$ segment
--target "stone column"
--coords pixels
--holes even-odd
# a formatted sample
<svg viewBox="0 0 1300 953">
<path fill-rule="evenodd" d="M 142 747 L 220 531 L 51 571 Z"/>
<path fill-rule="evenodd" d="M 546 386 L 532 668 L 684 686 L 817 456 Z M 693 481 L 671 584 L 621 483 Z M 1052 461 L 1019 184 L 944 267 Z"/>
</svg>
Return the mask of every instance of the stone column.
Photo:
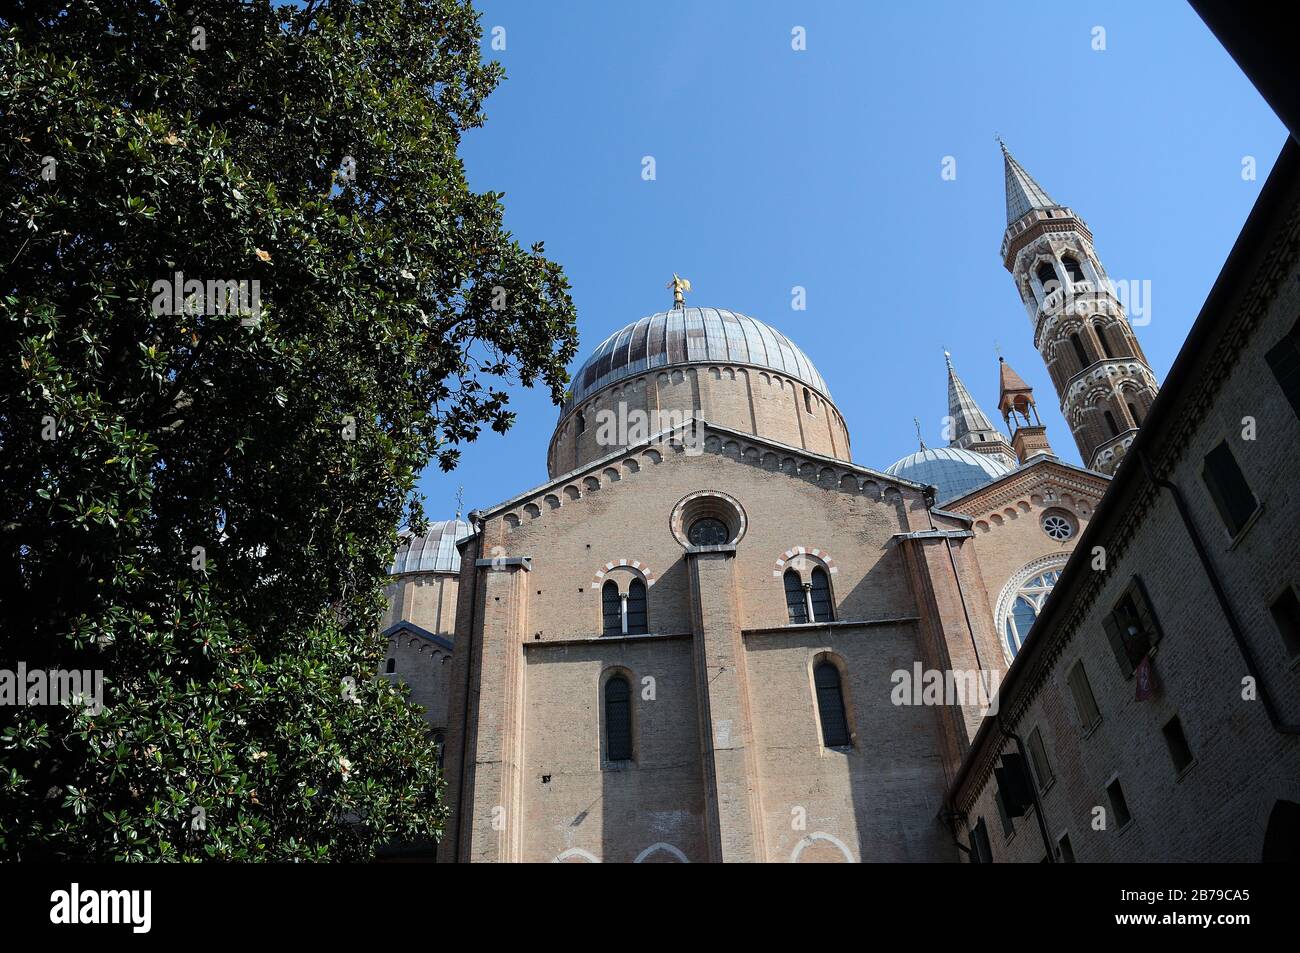
<svg viewBox="0 0 1300 953">
<path fill-rule="evenodd" d="M 711 862 L 760 862 L 766 859 L 756 757 L 754 746 L 746 665 L 736 594 L 733 545 L 688 547 L 687 558 L 692 597 L 694 662 L 705 787 L 705 824 Z"/>
</svg>

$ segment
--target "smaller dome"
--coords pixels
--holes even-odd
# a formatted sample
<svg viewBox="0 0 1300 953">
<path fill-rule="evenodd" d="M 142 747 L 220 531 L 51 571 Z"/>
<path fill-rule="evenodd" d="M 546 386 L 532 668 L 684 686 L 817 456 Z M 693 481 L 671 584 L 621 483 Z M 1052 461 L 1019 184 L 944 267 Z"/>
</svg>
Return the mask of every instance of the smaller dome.
<svg viewBox="0 0 1300 953">
<path fill-rule="evenodd" d="M 937 487 L 937 501 L 942 502 L 964 495 L 1011 472 L 1013 467 L 1001 458 L 956 447 L 945 447 L 921 449 L 899 460 L 886 469 L 885 473 L 918 483 Z"/>
<path fill-rule="evenodd" d="M 460 555 L 455 545 L 458 540 L 471 535 L 472 529 L 468 522 L 457 520 L 429 522 L 426 534 L 417 537 L 408 529 L 399 530 L 400 543 L 389 572 L 393 575 L 417 572 L 435 572 L 458 573 L 460 569 Z"/>
</svg>

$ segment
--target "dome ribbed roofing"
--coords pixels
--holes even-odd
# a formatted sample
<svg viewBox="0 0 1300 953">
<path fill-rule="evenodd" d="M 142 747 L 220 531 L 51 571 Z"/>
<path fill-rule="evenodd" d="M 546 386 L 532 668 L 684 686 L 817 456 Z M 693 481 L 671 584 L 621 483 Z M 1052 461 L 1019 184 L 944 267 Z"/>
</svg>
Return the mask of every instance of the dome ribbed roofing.
<svg viewBox="0 0 1300 953">
<path fill-rule="evenodd" d="M 778 330 L 747 315 L 720 309 L 687 307 L 643 317 L 606 338 L 574 374 L 566 411 L 603 387 L 653 368 L 690 363 L 727 363 L 752 365 L 776 371 L 805 383 L 830 398 L 825 382 L 805 353 Z"/>
<path fill-rule="evenodd" d="M 457 520 L 429 522 L 426 534 L 417 537 L 407 528 L 399 532 L 400 543 L 389 572 L 393 575 L 416 572 L 439 572 L 458 573 L 460 569 L 460 556 L 456 546 L 457 540 L 472 534 L 472 528 L 468 522 Z"/>
<path fill-rule="evenodd" d="M 940 502 L 961 496 L 1011 472 L 1012 467 L 991 456 L 960 448 L 950 447 L 925 448 L 903 458 L 886 469 L 887 474 L 900 477 L 922 484 L 936 486 L 938 491 L 936 497 Z"/>
</svg>

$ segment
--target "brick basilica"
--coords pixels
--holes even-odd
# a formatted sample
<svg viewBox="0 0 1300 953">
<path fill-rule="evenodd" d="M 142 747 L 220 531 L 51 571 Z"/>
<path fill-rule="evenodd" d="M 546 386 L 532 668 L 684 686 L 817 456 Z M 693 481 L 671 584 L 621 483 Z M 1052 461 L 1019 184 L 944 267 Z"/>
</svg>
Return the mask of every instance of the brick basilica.
<svg viewBox="0 0 1300 953">
<path fill-rule="evenodd" d="M 947 446 L 926 446 L 881 470 L 852 462 L 849 428 L 820 373 L 794 341 L 756 317 L 688 304 L 676 276 L 674 306 L 611 333 L 578 368 L 549 446 L 547 483 L 402 540 L 391 570 L 387 674 L 407 682 L 441 748 L 450 819 L 436 858 L 444 862 L 805 862 L 1128 859 L 1256 859 L 1300 844 L 1300 748 L 1285 728 L 1300 721 L 1295 532 L 1268 529 L 1294 493 L 1300 348 L 1296 339 L 1296 164 L 1285 152 L 1268 186 L 1273 202 L 1234 281 L 1258 296 L 1201 318 L 1223 352 L 1218 375 L 1161 390 L 1083 218 L 1052 199 L 1003 146 L 1007 216 L 1001 251 L 1084 468 L 1055 457 L 1028 381 L 1003 361 L 998 367 L 997 422 L 982 409 L 947 354 Z M 1244 833 L 1199 844 L 1190 812 L 1163 838 L 1163 797 L 1219 798 L 1230 785 Z M 1166 489 L 1176 472 L 1210 563 L 1198 557 Z M 1270 448 L 1241 445 L 1230 422 L 1250 412 L 1276 437 Z M 1218 411 L 1232 373 L 1253 380 L 1247 409 Z M 1153 420 L 1213 425 L 1175 446 Z M 910 682 L 938 672 L 936 704 Z M 1262 787 L 1244 795 L 1240 777 L 1258 769 Z M 1256 699 L 1242 698 L 1241 678 L 1255 678 Z M 1170 507 L 1160 540 L 1143 541 Z M 1271 561 L 1267 586 L 1250 575 Z M 987 695 L 1006 684 L 993 714 Z"/>
</svg>

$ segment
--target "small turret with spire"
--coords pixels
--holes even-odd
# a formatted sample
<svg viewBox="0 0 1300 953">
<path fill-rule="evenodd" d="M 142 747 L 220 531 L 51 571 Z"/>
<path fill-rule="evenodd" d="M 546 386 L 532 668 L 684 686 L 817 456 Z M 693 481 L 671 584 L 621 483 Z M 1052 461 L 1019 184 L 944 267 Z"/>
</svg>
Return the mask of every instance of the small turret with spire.
<svg viewBox="0 0 1300 953">
<path fill-rule="evenodd" d="M 999 409 L 1012 435 L 1012 445 L 1019 461 L 1023 464 L 1036 455 L 1052 455 L 1052 449 L 1046 437 L 1046 429 L 1038 415 L 1032 389 L 1011 367 L 1003 357 L 999 356 Z"/>
<path fill-rule="evenodd" d="M 1011 467 L 1015 466 L 1015 453 L 1004 436 L 992 423 L 975 401 L 955 371 L 949 352 L 945 349 L 944 353 L 948 374 L 948 392 L 949 412 L 948 427 L 949 445 L 992 456 Z"/>
</svg>

